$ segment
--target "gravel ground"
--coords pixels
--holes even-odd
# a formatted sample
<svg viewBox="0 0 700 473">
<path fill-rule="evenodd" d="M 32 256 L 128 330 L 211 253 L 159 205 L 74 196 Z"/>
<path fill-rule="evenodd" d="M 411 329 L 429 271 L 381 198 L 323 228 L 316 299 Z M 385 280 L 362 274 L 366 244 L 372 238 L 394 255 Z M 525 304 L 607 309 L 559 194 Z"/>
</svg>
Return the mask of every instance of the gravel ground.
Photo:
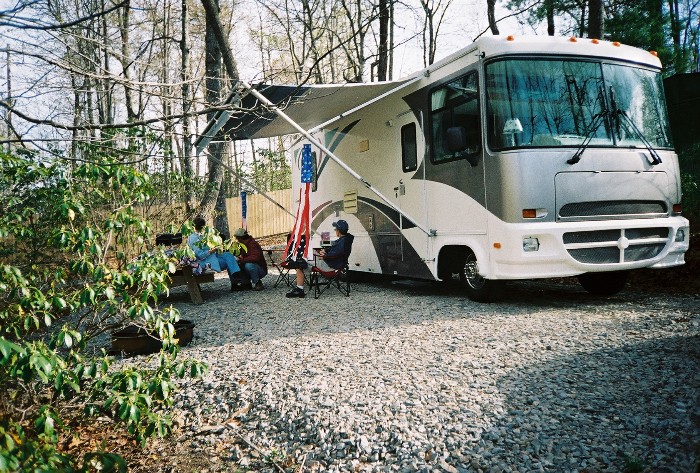
<svg viewBox="0 0 700 473">
<path fill-rule="evenodd" d="M 266 277 L 266 291 L 229 293 L 227 279 L 203 285 L 204 305 L 193 306 L 183 288 L 175 288 L 168 300 L 181 310 L 182 318 L 196 322 L 194 341 L 182 353 L 207 363 L 210 369 L 205 378 L 183 386 L 176 403 L 174 437 L 150 444 L 148 452 L 160 471 L 420 471 L 469 472 L 695 472 L 700 437 L 700 295 L 673 296 L 627 290 L 611 298 L 592 298 L 576 285 L 553 281 L 511 283 L 502 303 L 482 304 L 471 302 L 456 289 L 435 284 L 376 282 L 354 283 L 349 299 L 336 292 L 328 292 L 319 299 L 285 299 L 286 288 L 270 289 L 272 276 Z"/>
</svg>

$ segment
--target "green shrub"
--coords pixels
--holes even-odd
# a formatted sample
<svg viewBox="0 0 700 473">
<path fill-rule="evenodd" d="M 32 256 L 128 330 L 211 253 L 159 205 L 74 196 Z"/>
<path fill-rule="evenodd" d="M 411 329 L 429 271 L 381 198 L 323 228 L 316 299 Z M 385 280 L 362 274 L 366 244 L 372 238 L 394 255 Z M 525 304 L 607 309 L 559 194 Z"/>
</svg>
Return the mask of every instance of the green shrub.
<svg viewBox="0 0 700 473">
<path fill-rule="evenodd" d="M 100 165 L 87 163 L 70 168 L 43 162 L 32 156 L 0 155 L 0 274 L 0 393 L 0 471 L 124 471 L 127 463 L 113 452 L 84 452 L 79 456 L 67 454 L 59 442 L 71 430 L 64 418 L 74 419 L 77 405 L 83 422 L 96 415 L 105 416 L 122 425 L 142 444 L 150 437 L 167 435 L 170 429 L 169 411 L 178 378 L 200 376 L 207 367 L 197 361 L 178 359 L 178 348 L 173 339 L 175 323 L 180 315 L 173 307 L 159 307 L 159 295 L 167 292 L 168 271 L 174 269 L 174 260 L 161 249 L 134 259 L 153 239 L 151 225 L 133 209 L 150 200 L 154 192 L 148 176 L 131 167 L 106 159 Z M 151 368 L 113 367 L 111 358 L 94 344 L 95 337 L 128 323 L 139 324 L 163 339 L 163 348 Z"/>
<path fill-rule="evenodd" d="M 698 221 L 700 218 L 700 144 L 696 144 L 679 153 L 679 161 L 681 172 L 682 202 L 684 216 L 693 221 Z"/>
</svg>

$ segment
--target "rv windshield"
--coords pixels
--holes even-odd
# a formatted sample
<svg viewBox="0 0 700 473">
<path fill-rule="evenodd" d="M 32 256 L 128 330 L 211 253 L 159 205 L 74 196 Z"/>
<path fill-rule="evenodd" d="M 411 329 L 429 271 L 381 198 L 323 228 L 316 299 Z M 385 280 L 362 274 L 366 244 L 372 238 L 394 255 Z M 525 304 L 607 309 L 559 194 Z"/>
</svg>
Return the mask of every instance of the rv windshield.
<svg viewBox="0 0 700 473">
<path fill-rule="evenodd" d="M 612 63 L 576 60 L 519 59 L 496 60 L 486 66 L 486 88 L 489 146 L 493 149 L 528 147 L 578 147 L 588 140 L 587 146 L 645 147 L 645 140 L 654 147 L 670 147 L 669 128 L 659 73 L 652 70 Z"/>
</svg>

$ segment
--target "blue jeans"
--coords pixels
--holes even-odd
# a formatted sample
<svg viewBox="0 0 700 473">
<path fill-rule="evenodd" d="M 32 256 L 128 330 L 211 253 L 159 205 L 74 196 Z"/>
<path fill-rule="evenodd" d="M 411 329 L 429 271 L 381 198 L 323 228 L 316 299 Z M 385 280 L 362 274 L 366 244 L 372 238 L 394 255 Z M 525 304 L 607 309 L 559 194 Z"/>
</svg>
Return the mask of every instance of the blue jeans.
<svg viewBox="0 0 700 473">
<path fill-rule="evenodd" d="M 217 253 L 216 256 L 220 266 L 221 270 L 227 270 L 230 278 L 234 274 L 240 271 L 240 268 L 236 259 L 230 252 L 225 252 L 221 253 Z"/>
<path fill-rule="evenodd" d="M 241 272 L 241 276 L 244 281 L 250 280 L 251 284 L 255 285 L 262 277 L 266 275 L 266 271 L 259 265 L 255 263 L 245 262 Z"/>
</svg>

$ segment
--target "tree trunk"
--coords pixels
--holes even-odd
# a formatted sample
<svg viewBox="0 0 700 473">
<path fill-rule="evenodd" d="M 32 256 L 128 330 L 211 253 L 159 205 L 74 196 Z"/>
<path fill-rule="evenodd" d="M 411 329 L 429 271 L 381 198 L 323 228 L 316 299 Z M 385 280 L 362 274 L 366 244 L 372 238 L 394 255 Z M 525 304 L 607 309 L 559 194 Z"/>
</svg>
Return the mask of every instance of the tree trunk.
<svg viewBox="0 0 700 473">
<path fill-rule="evenodd" d="M 678 0 L 668 0 L 670 17 L 671 31 L 671 36 L 673 43 L 673 59 L 674 69 L 676 73 L 685 72 L 685 67 L 683 59 L 683 46 L 681 42 L 681 23 Z"/>
<path fill-rule="evenodd" d="M 215 30 L 221 26 L 217 23 L 218 13 L 218 2 L 212 0 L 213 6 L 206 8 L 208 2 L 204 1 L 206 13 L 205 48 L 205 69 L 206 73 L 205 88 L 205 95 L 206 105 L 210 107 L 219 104 L 221 100 L 221 79 L 222 69 L 221 64 L 222 56 Z M 199 213 L 205 220 L 209 221 L 214 213 L 220 190 L 224 172 L 221 162 L 223 155 L 223 142 L 212 142 L 208 148 L 208 178 L 203 197 L 199 207 Z M 215 116 L 215 111 L 210 111 L 206 117 L 210 122 Z M 216 228 L 221 232 L 223 229 Z"/>
<path fill-rule="evenodd" d="M 183 150 L 181 162 L 181 166 L 185 179 L 185 208 L 187 216 L 191 214 L 191 206 L 194 199 L 193 191 L 192 148 L 190 129 L 190 121 L 188 116 L 191 106 L 188 67 L 189 57 L 189 53 L 187 33 L 187 0 L 182 0 L 180 53 L 181 51 L 181 66 L 180 75 L 182 84 L 181 88 L 183 117 L 182 122 L 183 144 Z"/>
<path fill-rule="evenodd" d="M 219 19 L 219 10 L 217 0 L 202 0 L 206 13 L 206 23 L 205 42 L 206 52 L 205 67 L 207 76 L 206 87 L 206 100 L 209 105 L 218 104 L 221 100 L 221 82 L 222 72 L 221 68 L 222 58 L 230 79 L 234 81 L 238 81 L 237 67 Z M 225 200 L 220 198 L 224 171 L 223 159 L 224 143 L 218 142 L 209 144 L 209 156 L 208 163 L 209 175 L 204 197 L 200 205 L 200 213 L 206 219 L 210 217 L 216 207 L 215 228 L 222 234 L 229 235 L 228 221 L 226 217 Z M 209 120 L 213 119 L 215 112 L 211 111 L 208 115 Z"/>
<path fill-rule="evenodd" d="M 495 16 L 495 6 L 496 0 L 487 0 L 487 6 L 488 18 L 489 26 L 493 35 L 499 35 L 500 33 L 497 24 Z"/>
<path fill-rule="evenodd" d="M 555 36 L 554 7 L 554 0 L 545 0 L 545 4 L 547 21 L 547 32 L 549 36 Z"/>
<path fill-rule="evenodd" d="M 604 32 L 604 16 L 602 0 L 588 0 L 588 37 L 593 38 L 602 39 Z"/>
<path fill-rule="evenodd" d="M 130 1 L 126 0 L 124 7 L 119 10 L 119 26 L 121 38 L 121 53 L 120 62 L 122 66 L 122 74 L 127 83 L 129 80 L 129 68 L 130 64 L 129 47 L 129 27 Z M 130 85 L 126 84 L 124 88 L 125 100 L 125 105 L 127 113 L 127 120 L 131 122 L 136 120 L 137 116 L 133 106 L 133 99 Z"/>
<path fill-rule="evenodd" d="M 390 21 L 388 57 L 388 79 L 391 80 L 393 79 L 393 68 L 394 46 L 394 0 L 390 0 Z"/>
<path fill-rule="evenodd" d="M 390 12 L 388 6 L 388 0 L 379 0 L 379 37 L 378 60 L 378 69 L 377 73 L 379 81 L 387 81 L 388 54 Z"/>
</svg>

